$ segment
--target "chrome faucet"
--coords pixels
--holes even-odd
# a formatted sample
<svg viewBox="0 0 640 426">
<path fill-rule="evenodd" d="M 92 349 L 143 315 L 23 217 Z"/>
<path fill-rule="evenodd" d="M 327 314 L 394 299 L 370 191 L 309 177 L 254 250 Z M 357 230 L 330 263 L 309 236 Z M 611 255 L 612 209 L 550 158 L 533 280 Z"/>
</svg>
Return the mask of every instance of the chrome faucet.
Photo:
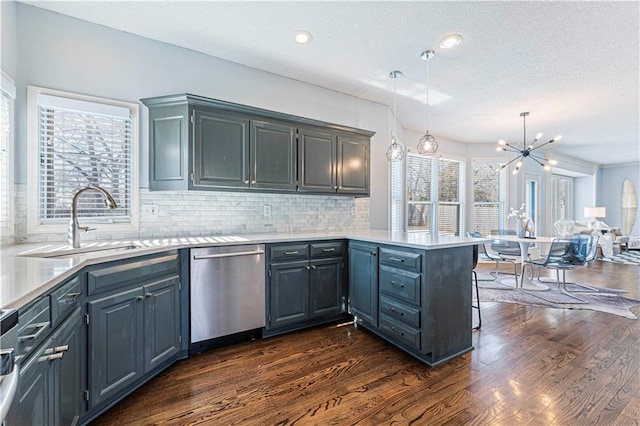
<svg viewBox="0 0 640 426">
<path fill-rule="evenodd" d="M 68 245 L 74 248 L 80 248 L 80 238 L 78 232 L 79 231 L 87 232 L 92 229 L 88 227 L 80 227 L 78 221 L 77 203 L 80 194 L 88 190 L 94 190 L 104 195 L 106 206 L 111 209 L 115 209 L 117 205 L 111 194 L 105 189 L 95 185 L 89 185 L 76 191 L 73 197 L 71 207 L 71 216 L 68 231 Z"/>
</svg>

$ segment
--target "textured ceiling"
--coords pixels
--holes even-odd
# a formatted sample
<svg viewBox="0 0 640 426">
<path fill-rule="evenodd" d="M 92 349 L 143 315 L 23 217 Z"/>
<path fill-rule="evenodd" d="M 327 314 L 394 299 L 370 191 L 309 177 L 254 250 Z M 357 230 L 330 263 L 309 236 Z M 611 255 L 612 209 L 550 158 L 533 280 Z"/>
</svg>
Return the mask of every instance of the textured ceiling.
<svg viewBox="0 0 640 426">
<path fill-rule="evenodd" d="M 238 63 L 389 105 L 393 104 L 393 82 L 387 75 L 396 68 L 405 74 L 398 81 L 398 119 L 404 127 L 422 133 L 425 129 L 425 101 L 426 64 L 418 58 L 425 49 L 435 49 L 436 57 L 430 61 L 431 112 L 430 131 L 437 136 L 468 143 L 489 143 L 501 138 L 522 143 L 522 121 L 518 113 L 529 110 L 527 130 L 531 136 L 541 130 L 547 138 L 561 133 L 564 139 L 553 148 L 558 152 L 600 164 L 626 163 L 640 160 L 640 139 L 639 2 L 571 2 L 557 1 L 535 2 L 202 2 L 28 2 L 32 5 L 204 53 Z M 444 50 L 436 46 L 442 35 L 459 31 L 464 37 L 463 43 L 454 49 Z M 306 29 L 315 36 L 311 44 L 303 46 L 292 43 L 292 34 L 296 29 Z"/>
</svg>

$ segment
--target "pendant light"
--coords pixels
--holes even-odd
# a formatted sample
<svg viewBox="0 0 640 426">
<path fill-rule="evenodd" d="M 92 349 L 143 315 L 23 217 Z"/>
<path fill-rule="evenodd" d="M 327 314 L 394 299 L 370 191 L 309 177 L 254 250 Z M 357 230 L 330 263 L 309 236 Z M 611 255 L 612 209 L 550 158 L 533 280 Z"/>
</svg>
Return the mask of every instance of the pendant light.
<svg viewBox="0 0 640 426">
<path fill-rule="evenodd" d="M 397 80 L 402 74 L 402 72 L 397 70 L 390 72 L 389 77 L 394 80 L 394 130 L 391 137 L 391 144 L 388 149 L 386 153 L 387 160 L 392 162 L 401 161 L 404 157 L 404 148 L 399 142 L 397 135 Z"/>
<path fill-rule="evenodd" d="M 432 155 L 436 153 L 438 148 L 438 144 L 434 136 L 429 133 L 429 66 L 429 60 L 435 56 L 435 52 L 432 50 L 426 50 L 421 55 L 421 59 L 427 62 L 426 87 L 426 125 L 427 129 L 425 134 L 421 138 L 418 143 L 417 149 L 420 154 Z"/>
</svg>

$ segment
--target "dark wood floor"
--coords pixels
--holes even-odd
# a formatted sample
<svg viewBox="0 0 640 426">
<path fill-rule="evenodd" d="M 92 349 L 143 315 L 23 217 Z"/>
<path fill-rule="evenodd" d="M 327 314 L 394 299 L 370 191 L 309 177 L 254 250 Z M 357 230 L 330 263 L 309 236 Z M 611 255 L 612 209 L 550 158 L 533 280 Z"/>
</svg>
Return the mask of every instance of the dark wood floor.
<svg viewBox="0 0 640 426">
<path fill-rule="evenodd" d="M 209 352 L 178 363 L 96 420 L 95 425 L 154 424 L 261 425 L 438 424 L 543 425 L 638 425 L 640 421 L 640 321 L 588 310 L 567 310 L 533 307 L 502 303 L 482 303 L 483 328 L 473 333 L 474 350 L 442 366 L 430 368 L 359 327 L 330 325 L 268 339 L 240 344 Z M 640 267 L 595 262 L 590 266 L 568 274 L 568 278 L 596 285 L 628 290 L 627 297 L 640 299 Z M 640 317 L 639 307 L 631 310 Z"/>
</svg>

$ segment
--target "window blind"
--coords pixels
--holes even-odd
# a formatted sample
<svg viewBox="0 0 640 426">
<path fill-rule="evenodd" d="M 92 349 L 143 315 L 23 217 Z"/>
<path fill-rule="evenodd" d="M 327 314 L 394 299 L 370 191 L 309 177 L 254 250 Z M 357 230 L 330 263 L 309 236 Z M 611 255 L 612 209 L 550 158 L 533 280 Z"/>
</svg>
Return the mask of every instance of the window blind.
<svg viewBox="0 0 640 426">
<path fill-rule="evenodd" d="M 11 137 L 11 105 L 12 99 L 4 90 L 0 90 L 0 184 L 0 227 L 8 229 L 12 223 L 11 218 L 12 211 L 10 207 L 12 202 L 11 197 L 11 178 L 10 174 L 12 169 L 10 163 Z"/>
<path fill-rule="evenodd" d="M 404 161 L 399 161 L 395 162 L 391 162 L 391 225 L 393 231 L 403 232 L 405 229 L 405 188 L 406 190 L 404 179 Z"/>
<path fill-rule="evenodd" d="M 473 160 L 473 175 L 472 177 L 473 183 L 475 229 L 483 235 L 487 235 L 493 230 L 501 228 L 501 223 L 500 216 L 502 209 L 503 202 L 500 198 L 500 187 L 503 174 L 497 172 L 503 163 L 498 161 L 487 161 Z"/>
<path fill-rule="evenodd" d="M 84 192 L 78 200 L 78 214 L 86 222 L 130 222 L 132 190 L 132 124 L 131 111 L 126 108 L 95 102 L 38 94 L 39 175 L 38 196 L 40 224 L 58 223 L 69 219 L 73 194 L 79 189 L 90 184 L 103 187 L 113 195 L 118 207 L 112 211 L 106 207 L 103 196 L 95 191 Z"/>
</svg>

